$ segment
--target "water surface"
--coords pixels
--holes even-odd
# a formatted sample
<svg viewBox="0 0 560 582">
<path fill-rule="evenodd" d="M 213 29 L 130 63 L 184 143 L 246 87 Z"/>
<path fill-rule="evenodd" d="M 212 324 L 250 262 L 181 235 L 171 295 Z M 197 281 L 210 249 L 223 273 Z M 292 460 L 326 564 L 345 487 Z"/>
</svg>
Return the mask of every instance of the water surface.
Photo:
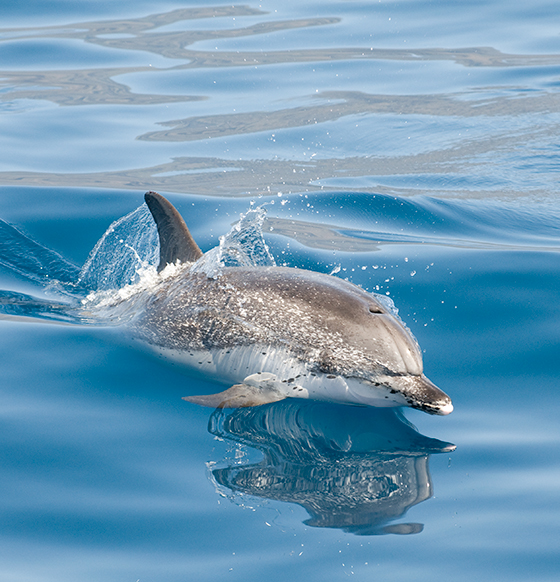
<svg viewBox="0 0 560 582">
<path fill-rule="evenodd" d="M 249 410 L 214 412 L 182 401 L 180 397 L 219 389 L 143 353 L 123 329 L 0 319 L 2 363 L 0 429 L 0 569 L 3 580 L 199 580 L 308 577 L 398 580 L 557 580 L 559 569 L 558 371 L 560 206 L 557 175 L 560 47 L 556 3 L 544 0 L 516 8 L 500 0 L 462 5 L 414 0 L 403 2 L 263 2 L 234 6 L 209 2 L 31 3 L 4 6 L 0 39 L 0 218 L 31 240 L 57 253 L 79 270 L 110 223 L 140 206 L 145 190 L 160 190 L 179 208 L 204 252 L 212 248 L 243 212 L 264 204 L 263 235 L 277 263 L 331 273 L 391 298 L 423 349 L 426 374 L 452 397 L 456 410 L 446 418 L 295 401 Z M 27 278 L 11 239 L 1 247 L 0 307 L 13 309 L 15 293 L 58 302 L 54 289 L 44 290 L 44 277 Z"/>
</svg>

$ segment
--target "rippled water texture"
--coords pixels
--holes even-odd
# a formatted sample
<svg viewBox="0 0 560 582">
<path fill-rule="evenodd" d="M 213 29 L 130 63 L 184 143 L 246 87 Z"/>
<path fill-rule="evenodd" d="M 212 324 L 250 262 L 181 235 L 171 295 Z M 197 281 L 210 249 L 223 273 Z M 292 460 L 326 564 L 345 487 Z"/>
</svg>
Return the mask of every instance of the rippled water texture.
<svg viewBox="0 0 560 582">
<path fill-rule="evenodd" d="M 0 577 L 8 582 L 241 580 L 327 579 L 448 581 L 556 581 L 560 571 L 559 373 L 560 210 L 558 168 L 560 41 L 560 8 L 550 0 L 515 5 L 504 2 L 262 2 L 231 6 L 204 2 L 36 2 L 5 4 L 0 10 L 0 452 Z M 224 389 L 146 354 L 121 324 L 73 309 L 93 290 L 113 290 L 136 278 L 135 259 L 157 262 L 156 232 L 144 208 L 102 238 L 110 224 L 140 207 L 145 190 L 161 191 L 179 208 L 203 252 L 214 248 L 244 212 L 262 206 L 266 213 L 255 237 L 236 238 L 237 249 L 272 257 L 277 264 L 331 273 L 391 299 L 422 348 L 426 375 L 452 397 L 455 409 L 449 417 L 291 400 L 255 408 L 211 411 L 180 399 Z"/>
</svg>

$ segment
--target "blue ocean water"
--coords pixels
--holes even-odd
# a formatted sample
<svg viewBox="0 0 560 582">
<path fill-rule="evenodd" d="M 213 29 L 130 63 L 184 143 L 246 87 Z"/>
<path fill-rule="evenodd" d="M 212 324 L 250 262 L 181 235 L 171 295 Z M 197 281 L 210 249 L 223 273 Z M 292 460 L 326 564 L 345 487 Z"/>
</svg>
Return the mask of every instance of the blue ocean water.
<svg viewBox="0 0 560 582">
<path fill-rule="evenodd" d="M 517 7 L 503 1 L 452 3 L 412 0 L 401 2 L 262 2 L 233 6 L 210 2 L 3 2 L 0 38 L 0 305 L 3 314 L 24 315 L 21 294 L 54 303 L 60 300 L 60 285 L 45 282 L 45 260 L 59 280 L 77 273 L 110 224 L 141 205 L 145 190 L 161 191 L 178 207 L 203 251 L 211 250 L 249 208 L 266 208 L 263 235 L 277 263 L 333 274 L 391 298 L 422 348 L 426 375 L 451 396 L 456 410 L 446 417 L 292 400 L 253 409 L 216 412 L 184 402 L 182 396 L 214 391 L 212 384 L 145 354 L 120 326 L 62 325 L 44 319 L 0 318 L 0 574 L 5 581 L 240 580 L 316 577 L 367 580 L 557 580 L 559 572 L 560 492 L 558 402 L 560 216 L 558 162 L 560 40 L 555 2 L 541 1 Z"/>
</svg>

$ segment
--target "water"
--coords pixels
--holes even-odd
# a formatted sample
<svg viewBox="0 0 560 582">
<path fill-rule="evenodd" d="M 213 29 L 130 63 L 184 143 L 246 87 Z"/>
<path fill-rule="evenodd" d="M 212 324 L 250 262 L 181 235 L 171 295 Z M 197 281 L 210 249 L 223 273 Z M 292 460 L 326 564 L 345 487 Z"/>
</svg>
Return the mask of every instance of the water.
<svg viewBox="0 0 560 582">
<path fill-rule="evenodd" d="M 423 349 L 426 374 L 453 398 L 455 412 L 441 419 L 406 409 L 404 417 L 376 410 L 291 401 L 257 409 L 219 413 L 184 402 L 180 397 L 214 390 L 211 384 L 147 356 L 119 326 L 59 325 L 43 321 L 1 320 L 0 571 L 6 581 L 239 580 L 317 577 L 394 580 L 557 580 L 559 569 L 558 305 L 560 204 L 557 173 L 559 44 L 556 3 L 541 0 L 517 8 L 499 1 L 466 4 L 412 1 L 395 3 L 263 2 L 234 7 L 201 2 L 11 3 L 3 5 L 0 38 L 0 217 L 41 246 L 17 255 L 12 244 L 2 246 L 1 304 L 14 306 L 14 292 L 49 302 L 60 301 L 60 285 L 45 290 L 42 270 L 27 278 L 36 249 L 71 280 L 111 223 L 139 207 L 144 190 L 160 190 L 179 208 L 204 252 L 214 248 L 243 212 L 264 204 L 267 213 L 261 229 L 275 262 L 335 274 L 392 299 Z"/>
</svg>

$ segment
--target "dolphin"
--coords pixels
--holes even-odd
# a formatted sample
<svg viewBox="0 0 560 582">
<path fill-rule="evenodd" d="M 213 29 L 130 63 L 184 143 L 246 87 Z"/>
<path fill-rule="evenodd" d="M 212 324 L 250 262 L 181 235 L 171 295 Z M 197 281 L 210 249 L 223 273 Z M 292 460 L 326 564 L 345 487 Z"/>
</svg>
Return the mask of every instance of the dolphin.
<svg viewBox="0 0 560 582">
<path fill-rule="evenodd" d="M 305 398 L 342 403 L 383 407 L 406 406 L 432 414 L 447 415 L 453 410 L 452 400 L 423 374 L 422 356 L 415 338 L 400 320 L 374 295 L 351 283 L 333 276 L 296 268 L 271 266 L 223 267 L 211 274 L 196 268 L 203 256 L 180 214 L 167 199 L 155 192 L 147 192 L 145 201 L 157 226 L 160 248 L 158 284 L 132 323 L 134 334 L 157 353 L 187 366 L 202 375 L 230 387 L 216 394 L 184 397 L 186 401 L 216 408 L 232 408 L 256 406 L 289 398 Z"/>
</svg>

